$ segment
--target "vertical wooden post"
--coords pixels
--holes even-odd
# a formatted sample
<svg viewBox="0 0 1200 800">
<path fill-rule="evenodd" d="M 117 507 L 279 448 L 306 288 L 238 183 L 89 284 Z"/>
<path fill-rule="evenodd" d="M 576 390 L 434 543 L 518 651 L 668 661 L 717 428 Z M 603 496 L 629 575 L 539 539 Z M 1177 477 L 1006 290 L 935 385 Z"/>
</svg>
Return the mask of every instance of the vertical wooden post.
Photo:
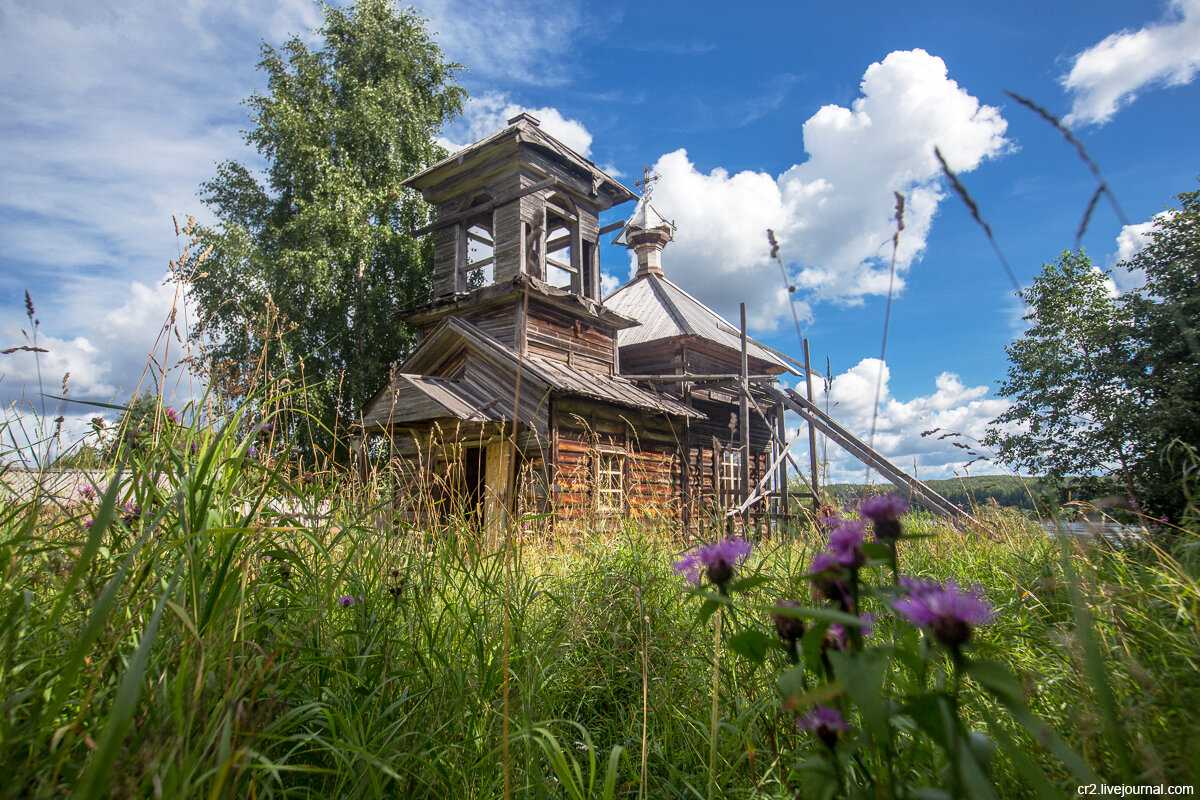
<svg viewBox="0 0 1200 800">
<path fill-rule="evenodd" d="M 808 425 L 809 435 L 810 466 L 811 472 L 811 485 L 813 492 L 813 511 L 819 513 L 820 507 L 818 476 L 817 445 L 816 430 L 810 420 Z M 813 389 L 810 362 L 809 342 L 806 337 L 803 341 L 803 349 L 807 399 L 811 404 L 813 401 Z"/>
<path fill-rule="evenodd" d="M 497 546 L 501 540 L 509 521 L 513 476 L 513 448 L 509 442 L 501 438 L 487 445 L 485 453 L 485 492 L 484 513 L 487 542 L 492 547 Z"/>
<path fill-rule="evenodd" d="M 740 305 L 741 329 L 741 373 L 739 399 L 739 435 L 742 452 L 740 481 L 741 485 L 740 501 L 745 503 L 750 491 L 750 464 L 751 450 L 750 445 L 749 394 L 748 341 L 746 305 L 743 301 Z M 749 508 L 743 514 L 743 536 L 750 517 Z"/>
<path fill-rule="evenodd" d="M 782 458 L 779 465 L 777 477 L 779 496 L 780 519 L 784 522 L 789 518 L 790 510 L 790 502 L 788 482 L 788 458 Z M 781 450 L 786 448 L 788 440 L 786 433 L 785 410 L 782 403 L 777 403 L 776 408 L 776 421 L 778 445 Z"/>
</svg>

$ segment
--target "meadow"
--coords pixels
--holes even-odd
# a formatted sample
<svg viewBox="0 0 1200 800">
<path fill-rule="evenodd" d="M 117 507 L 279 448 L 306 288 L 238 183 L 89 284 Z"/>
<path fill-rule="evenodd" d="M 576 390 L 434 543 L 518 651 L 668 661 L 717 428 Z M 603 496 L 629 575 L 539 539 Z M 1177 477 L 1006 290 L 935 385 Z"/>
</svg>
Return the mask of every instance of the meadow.
<svg viewBox="0 0 1200 800">
<path fill-rule="evenodd" d="M 815 646 L 813 637 L 781 645 L 770 610 L 777 600 L 796 600 L 810 631 L 824 642 L 839 612 L 821 611 L 807 573 L 828 541 L 818 522 L 807 520 L 757 539 L 728 586 L 691 586 L 672 566 L 692 547 L 675 532 L 634 525 L 548 537 L 519 527 L 493 547 L 465 522 L 417 530 L 394 520 L 385 464 L 366 485 L 352 472 L 298 473 L 263 422 L 241 411 L 219 426 L 178 423 L 159 408 L 155 421 L 122 457 L 113 479 L 64 503 L 41 497 L 5 501 L 0 516 L 0 797 L 551 797 L 698 798 L 1071 796 L 1088 783 L 1200 785 L 1200 541 L 1195 530 L 1159 530 L 1126 547 L 1046 535 L 1036 523 L 993 504 L 974 509 L 987 530 L 959 532 L 922 513 L 904 516 L 896 573 L 979 588 L 995 616 L 948 652 L 889 609 L 889 565 L 877 552 L 862 567 L 864 605 L 876 611 L 872 632 L 848 630 L 858 662 Z M 848 729 L 821 733 L 797 722 L 817 703 L 841 703 Z"/>
</svg>

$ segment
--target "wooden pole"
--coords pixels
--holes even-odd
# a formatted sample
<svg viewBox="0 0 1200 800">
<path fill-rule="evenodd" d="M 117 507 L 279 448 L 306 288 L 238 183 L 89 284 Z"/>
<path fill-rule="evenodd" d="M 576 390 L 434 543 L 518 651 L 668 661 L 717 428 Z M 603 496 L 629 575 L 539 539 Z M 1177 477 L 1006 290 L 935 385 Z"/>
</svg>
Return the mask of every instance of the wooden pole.
<svg viewBox="0 0 1200 800">
<path fill-rule="evenodd" d="M 781 459 L 777 474 L 779 498 L 779 517 L 781 521 L 787 521 L 790 511 L 790 504 L 787 469 L 787 459 Z M 778 447 L 786 448 L 787 439 L 786 434 L 785 411 L 782 403 L 776 403 L 776 419 Z"/>
<path fill-rule="evenodd" d="M 751 455 L 749 437 L 750 430 L 749 409 L 749 384 L 747 314 L 745 302 L 740 304 L 741 329 L 741 364 L 739 401 L 739 443 L 742 449 L 740 484 L 741 491 L 740 498 L 741 502 L 745 502 L 750 493 L 750 476 L 749 463 Z M 743 536 L 749 520 L 749 510 L 743 514 Z"/>
<path fill-rule="evenodd" d="M 810 469 L 812 478 L 811 485 L 813 492 L 813 511 L 818 514 L 820 510 L 816 430 L 811 421 L 808 424 L 809 434 Z M 807 398 L 809 402 L 813 403 L 813 392 L 812 377 L 810 365 L 809 341 L 806 337 L 803 341 L 803 348 Z"/>
</svg>

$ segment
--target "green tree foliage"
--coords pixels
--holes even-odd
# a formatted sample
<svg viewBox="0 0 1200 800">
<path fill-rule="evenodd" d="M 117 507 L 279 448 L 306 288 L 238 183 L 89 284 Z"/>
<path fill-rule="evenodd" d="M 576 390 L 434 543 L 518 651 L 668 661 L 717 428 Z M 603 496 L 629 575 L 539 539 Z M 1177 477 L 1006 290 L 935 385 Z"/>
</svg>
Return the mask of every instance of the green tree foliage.
<svg viewBox="0 0 1200 800">
<path fill-rule="evenodd" d="M 320 48 L 312 50 L 297 36 L 278 49 L 264 43 L 259 68 L 267 74 L 267 91 L 247 99 L 253 126 L 244 136 L 266 162 L 265 181 L 247 165 L 232 161 L 219 164 L 215 178 L 201 186 L 201 197 L 219 220 L 213 228 L 197 228 L 190 251 L 199 254 L 213 248 L 202 264 L 197 254 L 180 262 L 203 323 L 195 336 L 207 345 L 205 366 L 216 389 L 234 401 L 263 379 L 285 374 L 302 389 L 291 400 L 321 424 L 298 425 L 299 445 L 329 448 L 332 430 L 345 432 L 359 409 L 387 376 L 390 364 L 407 354 L 413 335 L 395 319 L 397 310 L 428 298 L 431 245 L 412 238 L 409 232 L 428 222 L 429 210 L 417 194 L 400 183 L 445 154 L 432 135 L 461 111 L 464 91 L 455 84 L 457 65 L 448 63 L 413 10 L 398 10 L 389 0 L 361 0 L 347 9 L 325 6 Z"/>
<path fill-rule="evenodd" d="M 1200 449 L 1200 190 L 1179 195 L 1180 206 L 1160 218 L 1148 245 L 1129 261 L 1128 267 L 1145 272 L 1146 284 L 1141 291 L 1128 295 L 1125 304 L 1132 318 L 1127 334 L 1132 357 L 1129 365 L 1130 385 L 1142 406 L 1135 426 L 1142 444 L 1134 469 L 1139 476 L 1141 497 L 1147 508 L 1167 514 L 1173 521 L 1180 521 L 1188 504 L 1184 489 L 1184 471 L 1188 463 L 1188 452 Z"/>
<path fill-rule="evenodd" d="M 1013 398 L 1013 406 L 996 420 L 985 443 L 995 447 L 1002 460 L 1061 482 L 1069 474 L 1107 480 L 1128 492 L 1150 513 L 1178 520 L 1186 507 L 1182 479 L 1184 447 L 1200 447 L 1200 191 L 1177 196 L 1182 206 L 1159 217 L 1148 245 L 1122 267 L 1146 274 L 1146 286 L 1118 297 L 1108 288 L 1107 273 L 1094 267 L 1081 253 L 1065 253 L 1020 294 L 1030 309 L 1031 328 L 1007 348 L 1011 368 L 999 394 Z"/>
<path fill-rule="evenodd" d="M 1044 265 L 1042 274 L 1020 295 L 1029 310 L 1025 318 L 1031 325 L 1024 335 L 1006 348 L 1011 365 L 998 394 L 1014 399 L 1011 407 L 997 418 L 984 443 L 995 448 L 1000 459 L 1026 471 L 1062 482 L 1067 476 L 1082 474 L 1110 478 L 1132 492 L 1132 477 L 1128 467 L 1134 451 L 1132 432 L 1126 425 L 1138 401 L 1124 386 L 1129 358 L 1123 333 L 1128 327 L 1129 315 L 1110 289 L 1110 277 L 1083 254 L 1066 251 L 1055 262 Z M 1093 481 L 1095 491 L 1100 489 L 1100 481 Z"/>
</svg>

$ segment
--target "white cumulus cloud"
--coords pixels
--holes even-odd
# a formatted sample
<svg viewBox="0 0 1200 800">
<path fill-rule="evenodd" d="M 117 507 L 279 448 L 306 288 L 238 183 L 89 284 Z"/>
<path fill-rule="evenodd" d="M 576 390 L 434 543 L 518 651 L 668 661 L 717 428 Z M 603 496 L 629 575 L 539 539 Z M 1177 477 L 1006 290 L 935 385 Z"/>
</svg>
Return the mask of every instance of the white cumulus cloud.
<svg viewBox="0 0 1200 800">
<path fill-rule="evenodd" d="M 1152 234 L 1160 221 L 1170 219 L 1174 212 L 1169 210 L 1155 215 L 1152 219 L 1143 222 L 1123 226 L 1116 239 L 1117 249 L 1112 258 L 1112 281 L 1121 294 L 1145 286 L 1146 276 L 1143 270 L 1129 267 L 1128 262 L 1150 244 Z"/>
<path fill-rule="evenodd" d="M 788 294 L 770 257 L 766 231 L 773 228 L 781 244 L 780 255 L 789 266 L 789 280 L 814 298 L 851 303 L 887 292 L 897 191 L 905 196 L 904 226 L 896 256 L 897 288 L 903 287 L 903 274 L 922 253 L 942 193 L 934 149 L 938 146 L 952 169 L 964 173 L 1006 150 L 1006 123 L 996 108 L 982 104 L 950 78 L 943 60 L 922 50 L 894 52 L 865 70 L 860 97 L 848 108 L 832 105 L 823 107 L 802 126 L 807 159 L 778 175 L 747 171 L 732 174 L 719 167 L 705 173 L 682 149 L 662 156 L 654 167 L 661 177 L 653 193 L 654 206 L 678 225 L 676 241 L 663 252 L 664 270 L 725 316 L 736 315 L 737 301 L 746 300 L 756 329 L 770 331 L 788 316 Z"/>
<path fill-rule="evenodd" d="M 505 92 L 486 92 L 476 97 L 472 97 L 465 105 L 463 115 L 438 138 L 438 142 L 450 152 L 454 152 L 496 133 L 505 127 L 508 120 L 523 112 L 527 112 L 538 120 L 543 130 L 583 156 L 588 157 L 591 151 L 592 135 L 580 121 L 567 118 L 555 108 L 547 107 L 535 108 L 514 103 Z"/>
<path fill-rule="evenodd" d="M 937 376 L 931 393 L 904 400 L 894 397 L 889 386 L 891 375 L 887 365 L 876 358 L 866 358 L 850 369 L 834 377 L 828 392 L 816 385 L 815 401 L 840 423 L 864 441 L 869 441 L 874 423 L 874 448 L 911 475 L 915 467 L 917 477 L 932 478 L 950 477 L 975 457 L 972 453 L 987 455 L 978 446 L 992 420 L 1010 406 L 1008 400 L 988 396 L 988 386 L 966 386 L 957 374 L 945 371 Z M 819 455 L 828 452 L 831 481 L 862 481 L 866 468 L 830 441 L 825 447 L 818 441 Z M 971 467 L 976 474 L 995 472 L 1000 468 L 988 461 Z M 924 431 L 936 431 L 923 437 Z M 876 390 L 880 401 L 876 407 Z"/>
<path fill-rule="evenodd" d="M 1143 89 L 1154 86 L 1176 86 L 1191 83 L 1200 68 L 1200 0 L 1171 0 L 1164 19 L 1135 31 L 1123 31 L 1112 34 L 1074 57 L 1069 73 L 1061 79 L 1063 86 L 1073 97 L 1072 110 L 1065 120 L 1068 124 L 1105 123 L 1122 107 L 1132 102 Z"/>
</svg>

